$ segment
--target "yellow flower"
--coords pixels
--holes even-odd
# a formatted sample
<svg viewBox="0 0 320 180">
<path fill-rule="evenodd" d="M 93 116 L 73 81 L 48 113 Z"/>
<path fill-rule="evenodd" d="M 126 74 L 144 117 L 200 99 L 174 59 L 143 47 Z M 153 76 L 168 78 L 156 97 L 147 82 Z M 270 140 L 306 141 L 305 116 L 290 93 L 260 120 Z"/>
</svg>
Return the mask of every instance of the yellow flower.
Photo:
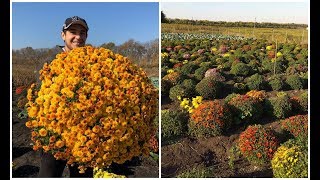
<svg viewBox="0 0 320 180">
<path fill-rule="evenodd" d="M 35 106 L 32 106 L 34 107 L 28 108 L 28 116 L 32 118 L 37 116 L 38 110 L 39 109 Z"/>
<path fill-rule="evenodd" d="M 167 70 L 168 75 L 169 74 L 174 72 L 174 70 L 172 69 L 168 69 L 170 70 Z"/>
<path fill-rule="evenodd" d="M 46 136 L 47 134 L 47 130 L 43 128 L 39 130 L 40 137 L 41 136 Z"/>
</svg>

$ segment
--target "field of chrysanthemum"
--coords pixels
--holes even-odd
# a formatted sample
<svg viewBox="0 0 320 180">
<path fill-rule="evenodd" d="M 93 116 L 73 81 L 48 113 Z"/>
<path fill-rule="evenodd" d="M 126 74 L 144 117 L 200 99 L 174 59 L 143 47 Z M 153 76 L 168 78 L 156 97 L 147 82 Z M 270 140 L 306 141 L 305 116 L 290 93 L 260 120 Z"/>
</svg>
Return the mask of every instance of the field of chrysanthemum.
<svg viewBox="0 0 320 180">
<path fill-rule="evenodd" d="M 237 36 L 232 36 L 205 34 L 173 33 L 163 33 L 161 37 L 161 154 L 161 177 L 262 177 L 266 178 L 277 177 L 308 177 L 308 48 L 307 44 L 282 43 L 260 39 L 245 38 Z"/>
</svg>

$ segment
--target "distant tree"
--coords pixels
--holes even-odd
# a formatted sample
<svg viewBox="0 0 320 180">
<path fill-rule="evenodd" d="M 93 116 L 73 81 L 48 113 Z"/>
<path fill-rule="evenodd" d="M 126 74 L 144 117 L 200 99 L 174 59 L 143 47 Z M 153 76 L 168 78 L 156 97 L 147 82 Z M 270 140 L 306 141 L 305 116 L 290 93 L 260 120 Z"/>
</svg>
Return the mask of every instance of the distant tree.
<svg viewBox="0 0 320 180">
<path fill-rule="evenodd" d="M 164 15 L 163 11 L 161 11 L 161 23 L 167 23 L 168 21 L 165 14 Z"/>
<path fill-rule="evenodd" d="M 136 40 L 131 39 L 125 42 L 116 49 L 118 49 L 118 53 L 123 55 L 126 56 L 132 60 L 136 62 L 138 62 L 142 56 L 143 55 L 146 53 L 146 49 L 141 43 L 134 41 Z"/>
<path fill-rule="evenodd" d="M 146 48 L 146 53 L 145 53 L 143 58 L 147 63 L 149 65 L 155 64 L 159 62 L 156 61 L 159 61 L 159 39 L 155 39 L 155 40 L 150 41 L 144 44 L 145 50 Z"/>
<path fill-rule="evenodd" d="M 116 45 L 114 44 L 116 43 L 110 42 L 106 43 L 103 43 L 103 44 L 99 46 L 101 47 L 112 50 L 113 51 L 114 50 Z"/>
</svg>

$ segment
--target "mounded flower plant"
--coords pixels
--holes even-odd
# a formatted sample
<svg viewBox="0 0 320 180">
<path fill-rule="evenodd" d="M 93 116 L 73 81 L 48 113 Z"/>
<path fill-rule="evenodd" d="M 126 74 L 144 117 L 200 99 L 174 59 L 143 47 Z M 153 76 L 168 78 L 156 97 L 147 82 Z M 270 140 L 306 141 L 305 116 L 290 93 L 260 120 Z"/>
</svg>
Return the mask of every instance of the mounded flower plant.
<svg viewBox="0 0 320 180">
<path fill-rule="evenodd" d="M 289 140 L 282 144 L 277 150 L 274 155 L 274 156 L 271 161 L 272 168 L 273 174 L 275 178 L 307 178 L 308 176 L 308 149 L 298 141 L 295 139 L 289 139 Z"/>
<path fill-rule="evenodd" d="M 252 164 L 261 165 L 268 164 L 266 163 L 270 162 L 273 157 L 273 156 L 279 145 L 279 140 L 278 142 L 277 138 L 271 130 L 267 128 L 265 128 L 261 125 L 259 124 L 257 125 L 251 125 L 246 128 L 246 130 L 241 133 L 239 137 L 238 145 L 241 152 Z"/>
<path fill-rule="evenodd" d="M 42 149 L 53 154 L 56 159 L 65 159 L 68 164 L 79 163 L 80 174 L 88 167 L 100 168 L 107 167 L 113 162 L 121 164 L 135 156 L 143 154 L 149 154 L 150 148 L 149 141 L 155 129 L 153 121 L 157 114 L 158 107 L 158 92 L 144 71 L 125 57 L 104 48 L 96 48 L 89 46 L 74 49 L 68 53 L 62 52 L 49 64 L 45 64 L 40 72 L 41 86 L 32 85 L 28 92 L 28 99 L 27 108 L 29 119 L 25 125 L 32 130 L 33 150 Z"/>
<path fill-rule="evenodd" d="M 201 103 L 198 107 L 193 110 L 191 114 L 191 118 L 189 124 L 189 130 L 192 135 L 197 137 L 201 137 L 218 136 L 220 135 L 227 129 L 231 126 L 231 113 L 229 107 L 222 101 L 216 100 L 212 100 L 214 101 L 208 101 Z"/>
</svg>

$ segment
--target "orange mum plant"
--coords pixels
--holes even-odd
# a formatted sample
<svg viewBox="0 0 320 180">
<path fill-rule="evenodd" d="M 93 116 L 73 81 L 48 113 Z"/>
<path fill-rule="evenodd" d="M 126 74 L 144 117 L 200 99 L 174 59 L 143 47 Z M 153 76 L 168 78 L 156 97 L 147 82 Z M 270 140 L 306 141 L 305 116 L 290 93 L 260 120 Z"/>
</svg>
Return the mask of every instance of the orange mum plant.
<svg viewBox="0 0 320 180">
<path fill-rule="evenodd" d="M 192 134 L 197 137 L 201 137 L 218 136 L 222 134 L 224 130 L 228 129 L 230 127 L 231 123 L 231 114 L 229 108 L 224 103 L 224 102 L 218 100 L 215 100 L 211 101 L 207 101 L 201 104 L 196 108 L 194 110 L 191 114 L 191 118 L 189 122 L 189 129 L 191 133 Z"/>
<path fill-rule="evenodd" d="M 104 48 L 96 48 L 89 46 L 74 49 L 68 53 L 61 53 L 49 64 L 45 64 L 40 72 L 41 86 L 37 88 L 34 83 L 28 91 L 28 99 L 27 108 L 29 119 L 25 125 L 32 130 L 33 150 L 42 149 L 53 154 L 56 159 L 66 159 L 68 164 L 79 163 L 80 174 L 88 167 L 95 167 L 100 168 L 107 167 L 113 162 L 121 164 L 135 156 L 143 154 L 148 155 L 150 150 L 149 140 L 155 128 L 153 121 L 157 114 L 158 106 L 158 92 L 144 71 L 125 57 Z"/>
</svg>

